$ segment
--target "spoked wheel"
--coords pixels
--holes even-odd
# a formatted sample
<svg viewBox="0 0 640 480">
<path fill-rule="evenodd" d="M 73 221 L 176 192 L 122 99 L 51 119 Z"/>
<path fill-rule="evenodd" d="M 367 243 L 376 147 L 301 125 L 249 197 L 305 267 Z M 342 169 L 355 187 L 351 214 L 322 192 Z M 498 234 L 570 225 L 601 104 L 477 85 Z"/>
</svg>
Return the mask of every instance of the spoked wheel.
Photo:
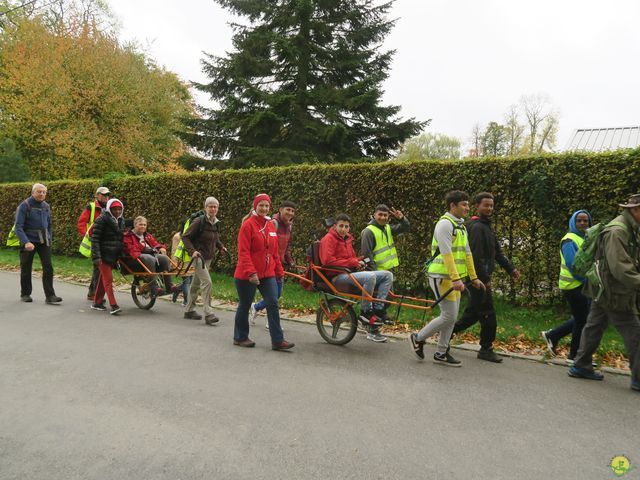
<svg viewBox="0 0 640 480">
<path fill-rule="evenodd" d="M 146 282 L 142 278 L 136 277 L 133 281 L 131 287 L 131 295 L 134 302 L 140 309 L 148 310 L 152 308 L 156 301 L 156 297 L 151 295 L 151 284 Z"/>
<path fill-rule="evenodd" d="M 326 300 L 322 299 L 316 315 L 316 322 L 318 330 L 323 339 L 327 342 L 334 345 L 344 345 L 351 341 L 355 335 L 357 330 L 357 318 L 351 304 L 336 298 Z"/>
</svg>

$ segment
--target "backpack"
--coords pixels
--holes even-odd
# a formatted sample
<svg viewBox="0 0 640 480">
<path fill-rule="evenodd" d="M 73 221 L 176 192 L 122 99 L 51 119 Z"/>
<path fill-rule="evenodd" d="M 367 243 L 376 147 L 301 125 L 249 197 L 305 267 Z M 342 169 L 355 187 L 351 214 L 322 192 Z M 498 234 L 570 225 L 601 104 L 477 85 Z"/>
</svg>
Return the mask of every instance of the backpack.
<svg viewBox="0 0 640 480">
<path fill-rule="evenodd" d="M 600 260 L 596 258 L 600 241 L 602 235 L 609 226 L 620 226 L 629 236 L 629 245 L 636 245 L 633 236 L 624 222 L 612 221 L 607 223 L 599 223 L 589 228 L 586 233 L 585 240 L 575 256 L 573 266 L 573 272 L 577 275 L 586 278 L 589 287 L 594 300 L 599 300 L 604 291 L 604 287 L 600 272 Z"/>
<path fill-rule="evenodd" d="M 14 221 L 14 224 L 7 237 L 6 245 L 10 247 L 20 247 L 20 241 L 16 234 L 15 230 L 16 226 Z M 26 205 L 25 224 L 28 220 L 31 212 L 31 208 L 32 208 L 27 199 L 22 202 Z M 16 209 L 16 213 L 15 215 L 17 219 L 18 211 L 20 207 L 20 204 Z M 48 204 L 45 204 L 45 210 L 48 211 L 49 209 Z"/>
<path fill-rule="evenodd" d="M 179 231 L 181 237 L 188 229 L 191 224 L 196 218 L 200 218 L 205 216 L 206 212 L 203 210 L 199 210 L 199 211 L 192 213 L 182 224 Z M 187 262 L 191 260 L 184 245 L 182 237 L 176 248 L 174 255 L 175 257 Z M 200 235 L 204 228 L 204 222 L 200 220 L 198 231 L 196 237 Z"/>
<path fill-rule="evenodd" d="M 591 226 L 586 232 L 584 241 L 580 248 L 577 252 L 575 256 L 572 268 L 575 275 L 587 278 L 589 273 L 594 267 L 596 262 L 595 258 L 601 236 L 607 226 L 620 226 L 628 233 L 628 226 L 623 222 L 612 221 L 607 223 L 603 222 Z"/>
</svg>

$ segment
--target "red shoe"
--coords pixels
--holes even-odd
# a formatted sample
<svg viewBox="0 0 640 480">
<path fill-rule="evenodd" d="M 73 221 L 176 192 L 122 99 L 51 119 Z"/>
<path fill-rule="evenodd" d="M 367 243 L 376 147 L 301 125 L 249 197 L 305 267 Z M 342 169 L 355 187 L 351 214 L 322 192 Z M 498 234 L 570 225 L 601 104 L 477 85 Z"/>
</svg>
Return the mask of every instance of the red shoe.
<svg viewBox="0 0 640 480">
<path fill-rule="evenodd" d="M 286 341 L 283 341 L 278 343 L 272 344 L 272 350 L 287 350 L 292 348 L 296 345 L 294 343 Z"/>
</svg>

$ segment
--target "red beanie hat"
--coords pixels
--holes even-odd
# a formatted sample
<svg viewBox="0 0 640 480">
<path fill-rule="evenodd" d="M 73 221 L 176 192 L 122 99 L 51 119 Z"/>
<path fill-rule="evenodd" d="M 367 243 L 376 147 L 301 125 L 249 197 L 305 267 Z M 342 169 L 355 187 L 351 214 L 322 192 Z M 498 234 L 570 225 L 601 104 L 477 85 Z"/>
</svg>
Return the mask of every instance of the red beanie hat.
<svg viewBox="0 0 640 480">
<path fill-rule="evenodd" d="M 272 204 L 270 197 L 265 193 L 261 193 L 256 196 L 253 201 L 253 207 L 254 211 L 256 209 L 258 204 L 262 201 L 268 201 L 271 206 L 271 202 Z"/>
</svg>

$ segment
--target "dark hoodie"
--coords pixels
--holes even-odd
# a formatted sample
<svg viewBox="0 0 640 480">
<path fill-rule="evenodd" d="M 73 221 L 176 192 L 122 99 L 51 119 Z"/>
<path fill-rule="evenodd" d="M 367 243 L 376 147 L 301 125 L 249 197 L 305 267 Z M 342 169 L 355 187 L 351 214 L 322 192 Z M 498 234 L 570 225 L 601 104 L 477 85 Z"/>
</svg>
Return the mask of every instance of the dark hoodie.
<svg viewBox="0 0 640 480">
<path fill-rule="evenodd" d="M 511 275 L 515 268 L 503 252 L 501 247 L 493 230 L 490 217 L 483 217 L 473 216 L 467 225 L 470 249 L 473 255 L 475 269 L 478 277 L 483 283 L 488 283 L 495 268 L 496 261 L 502 267 Z"/>
</svg>

